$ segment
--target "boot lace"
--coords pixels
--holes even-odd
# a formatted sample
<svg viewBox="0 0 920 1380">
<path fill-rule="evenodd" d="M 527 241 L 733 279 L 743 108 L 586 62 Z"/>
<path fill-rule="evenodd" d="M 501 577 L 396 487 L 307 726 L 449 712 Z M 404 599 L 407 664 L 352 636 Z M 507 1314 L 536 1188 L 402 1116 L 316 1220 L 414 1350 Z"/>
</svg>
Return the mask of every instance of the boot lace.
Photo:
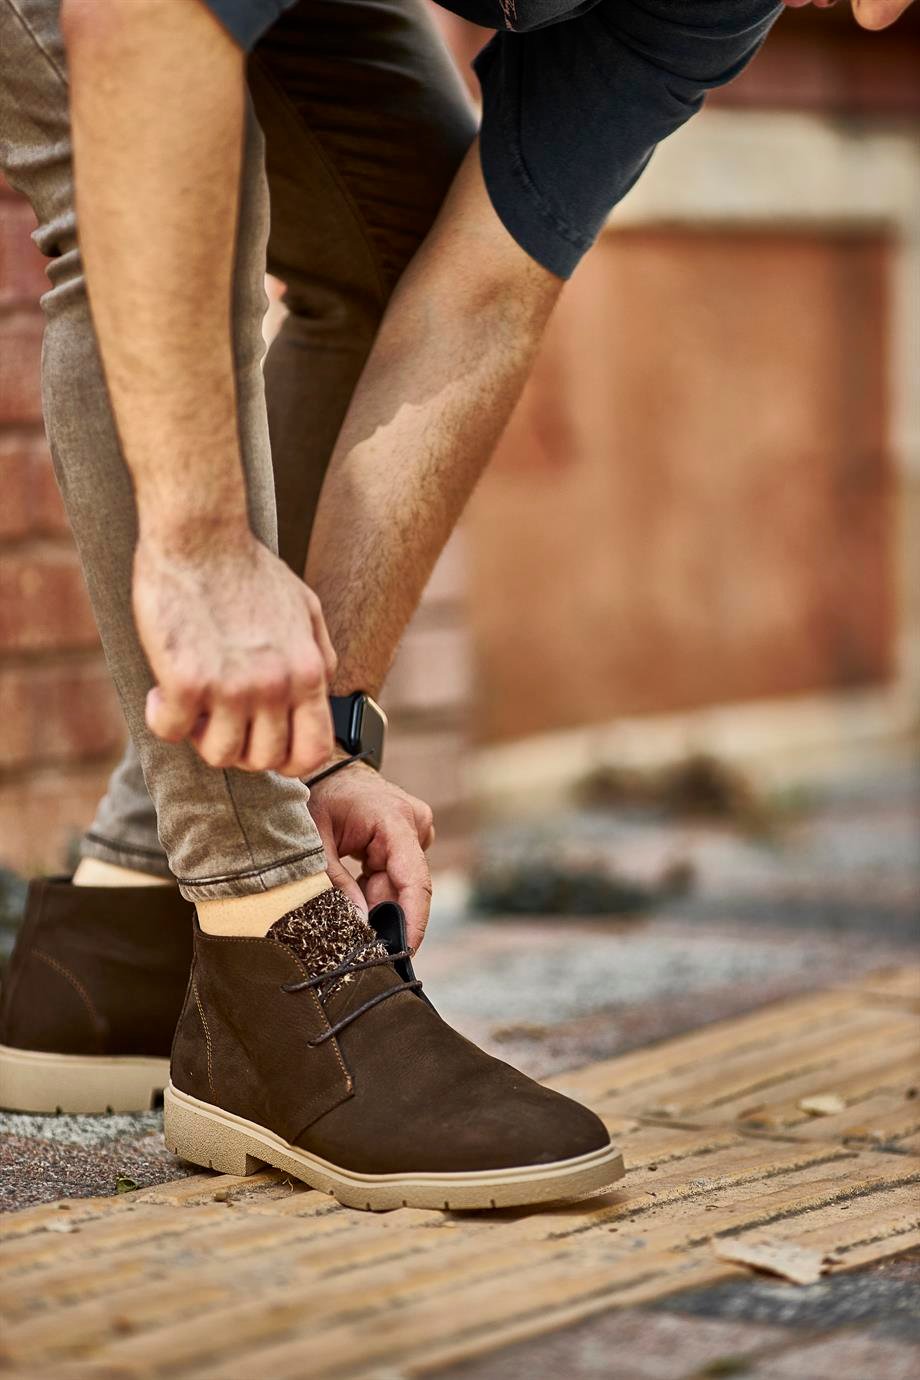
<svg viewBox="0 0 920 1380">
<path fill-rule="evenodd" d="M 291 994 L 310 989 L 321 989 L 325 984 L 334 982 L 357 972 L 411 958 L 412 951 L 405 949 L 393 954 L 388 954 L 362 961 L 347 959 L 336 968 L 324 972 L 313 977 L 294 982 L 282 984 L 282 990 Z M 322 1034 L 308 1041 L 309 1048 L 319 1046 L 340 1033 L 365 1013 L 399 992 L 421 990 L 422 980 L 415 979 L 389 988 L 377 994 L 346 1015 Z"/>
</svg>

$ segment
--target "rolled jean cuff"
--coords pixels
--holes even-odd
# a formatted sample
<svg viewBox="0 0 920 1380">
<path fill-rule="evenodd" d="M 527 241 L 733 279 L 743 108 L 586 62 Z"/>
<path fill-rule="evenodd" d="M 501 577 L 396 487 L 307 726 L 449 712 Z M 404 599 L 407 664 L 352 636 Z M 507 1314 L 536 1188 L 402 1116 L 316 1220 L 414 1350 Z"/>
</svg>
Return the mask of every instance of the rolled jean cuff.
<svg viewBox="0 0 920 1380">
<path fill-rule="evenodd" d="M 326 858 L 322 844 L 257 868 L 216 876 L 177 879 L 181 893 L 188 901 L 223 899 L 256 894 L 314 875 L 326 869 Z"/>
<path fill-rule="evenodd" d="M 126 841 L 112 839 L 91 829 L 81 839 L 79 852 L 81 858 L 93 858 L 120 867 L 167 879 L 174 880 L 166 855 L 161 848 L 155 849 Z"/>
</svg>

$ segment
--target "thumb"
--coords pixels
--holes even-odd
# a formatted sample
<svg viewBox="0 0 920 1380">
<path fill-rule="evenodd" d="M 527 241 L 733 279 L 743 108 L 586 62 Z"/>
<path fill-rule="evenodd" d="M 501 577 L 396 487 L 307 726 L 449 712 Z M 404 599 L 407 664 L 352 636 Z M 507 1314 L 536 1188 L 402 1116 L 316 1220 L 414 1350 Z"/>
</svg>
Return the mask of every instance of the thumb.
<svg viewBox="0 0 920 1380">
<path fill-rule="evenodd" d="M 854 0 L 853 11 L 856 18 L 862 27 L 871 30 L 880 30 L 894 23 L 909 5 L 910 0 Z"/>
<path fill-rule="evenodd" d="M 358 884 L 339 857 L 333 840 L 320 831 L 326 857 L 326 871 L 333 886 L 344 893 L 355 905 L 362 914 L 366 915 L 368 911 L 368 904 Z"/>
</svg>

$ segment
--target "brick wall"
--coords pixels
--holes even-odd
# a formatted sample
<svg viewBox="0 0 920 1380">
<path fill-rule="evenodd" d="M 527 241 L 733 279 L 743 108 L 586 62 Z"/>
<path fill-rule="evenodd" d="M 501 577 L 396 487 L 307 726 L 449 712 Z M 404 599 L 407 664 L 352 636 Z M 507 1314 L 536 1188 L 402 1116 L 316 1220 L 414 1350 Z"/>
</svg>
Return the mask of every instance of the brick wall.
<svg viewBox="0 0 920 1380">
<path fill-rule="evenodd" d="M 566 290 L 521 407 L 471 504 L 467 533 L 471 560 L 471 612 L 478 678 L 477 738 L 491 742 L 644 715 L 885 685 L 894 677 L 896 645 L 894 487 L 886 413 L 885 334 L 891 278 L 890 247 L 884 235 L 826 230 L 648 227 L 605 235 Z"/>
<path fill-rule="evenodd" d="M 437 866 L 450 865 L 463 859 L 465 828 L 469 821 L 468 783 L 464 772 L 471 732 L 473 694 L 470 627 L 467 606 L 467 566 L 464 533 L 458 532 L 448 545 L 434 573 L 420 607 L 406 633 L 383 696 L 391 727 L 386 769 L 391 778 L 429 802 L 435 813 L 439 842 L 432 860 Z"/>
<path fill-rule="evenodd" d="M 78 563 L 54 477 L 42 427 L 40 397 L 41 313 L 37 301 L 47 285 L 41 257 L 29 238 L 34 218 L 25 202 L 0 183 L 0 561 L 0 860 L 26 869 L 60 865 L 70 841 L 87 820 L 122 742 L 123 721 L 106 671 Z"/>
</svg>

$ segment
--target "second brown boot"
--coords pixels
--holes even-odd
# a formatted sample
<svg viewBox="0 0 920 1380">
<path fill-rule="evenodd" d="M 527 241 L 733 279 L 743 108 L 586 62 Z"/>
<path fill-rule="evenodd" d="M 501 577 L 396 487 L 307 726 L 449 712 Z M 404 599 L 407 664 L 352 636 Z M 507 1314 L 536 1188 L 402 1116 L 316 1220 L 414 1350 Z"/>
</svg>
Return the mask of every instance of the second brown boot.
<svg viewBox="0 0 920 1380">
<path fill-rule="evenodd" d="M 164 1101 L 166 1143 L 180 1157 L 230 1174 L 250 1174 L 266 1164 L 281 1169 L 349 1206 L 372 1209 L 408 1206 L 435 1208 L 490 1208 L 558 1201 L 607 1188 L 623 1175 L 623 1162 L 595 1114 L 484 1053 L 445 1023 L 419 990 L 405 944 L 402 912 L 387 903 L 372 910 L 370 920 L 381 943 L 312 977 L 277 926 L 263 939 L 214 936 L 196 930 L 192 980 L 174 1044 L 170 1082 Z"/>
<path fill-rule="evenodd" d="M 0 990 L 0 1108 L 31 1112 L 97 1113 L 146 1110 L 157 1103 L 167 1078 L 170 1045 L 188 982 L 191 961 L 194 908 L 174 886 L 109 887 L 73 887 L 67 878 L 33 880 L 29 888 L 25 916 Z"/>
</svg>

